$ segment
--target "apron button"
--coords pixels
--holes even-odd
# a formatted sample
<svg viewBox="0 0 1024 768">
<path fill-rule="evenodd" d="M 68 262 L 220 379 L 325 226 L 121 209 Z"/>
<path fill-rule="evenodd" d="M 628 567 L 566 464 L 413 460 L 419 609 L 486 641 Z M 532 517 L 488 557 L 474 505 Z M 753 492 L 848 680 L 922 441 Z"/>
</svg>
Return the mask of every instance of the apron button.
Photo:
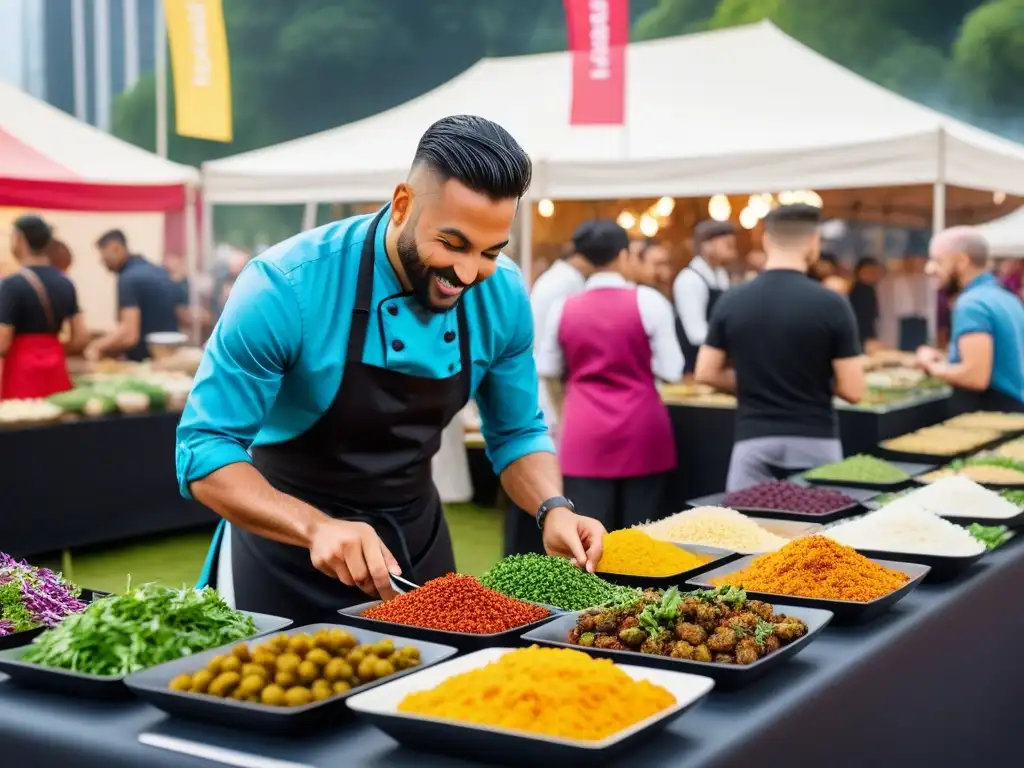
<svg viewBox="0 0 1024 768">
<path fill-rule="evenodd" d="M 398 340 L 394 340 L 391 345 L 392 349 L 397 352 L 403 351 L 405 345 L 402 341 Z"/>
<path fill-rule="evenodd" d="M 398 314 L 398 307 L 393 304 L 387 306 L 387 311 L 390 315 L 394 316 Z"/>
<path fill-rule="evenodd" d="M 445 332 L 443 337 L 445 342 L 451 342 L 455 340 L 456 336 L 455 332 L 451 331 Z"/>
</svg>

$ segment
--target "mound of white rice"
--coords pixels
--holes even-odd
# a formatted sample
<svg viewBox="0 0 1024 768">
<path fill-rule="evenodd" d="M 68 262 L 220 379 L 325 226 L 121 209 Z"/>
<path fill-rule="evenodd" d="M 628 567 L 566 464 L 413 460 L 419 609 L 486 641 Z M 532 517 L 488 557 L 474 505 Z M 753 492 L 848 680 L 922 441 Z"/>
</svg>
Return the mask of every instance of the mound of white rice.
<svg viewBox="0 0 1024 768">
<path fill-rule="evenodd" d="M 825 531 L 825 535 L 842 544 L 858 549 L 957 557 L 968 557 L 985 552 L 985 544 L 972 536 L 966 529 L 927 511 L 906 508 L 894 509 L 895 503 L 883 509 L 855 520 L 837 525 Z"/>
<path fill-rule="evenodd" d="M 909 510 L 926 511 L 944 517 L 959 517 L 998 520 L 1004 520 L 1018 515 L 1020 511 L 1017 506 L 997 493 L 982 486 L 966 477 L 955 475 L 946 477 L 900 497 L 885 506 L 882 510 Z"/>
</svg>

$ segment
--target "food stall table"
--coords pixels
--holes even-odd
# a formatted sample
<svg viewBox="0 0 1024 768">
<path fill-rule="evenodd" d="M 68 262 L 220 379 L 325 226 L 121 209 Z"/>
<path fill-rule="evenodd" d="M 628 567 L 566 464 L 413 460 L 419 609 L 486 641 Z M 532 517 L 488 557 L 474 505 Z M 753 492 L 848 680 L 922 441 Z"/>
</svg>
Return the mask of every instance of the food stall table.
<svg viewBox="0 0 1024 768">
<path fill-rule="evenodd" d="M 43 426 L 0 429 L 0 550 L 21 558 L 58 550 L 107 543 L 131 537 L 180 530 L 217 522 L 214 514 L 197 503 L 184 500 L 178 492 L 174 469 L 175 433 L 180 414 L 171 412 L 89 418 Z"/>
<path fill-rule="evenodd" d="M 1016 733 L 1019 717 L 1018 692 L 1024 685 L 1024 667 L 1016 663 L 1018 639 L 1024 632 L 1024 614 L 1005 599 L 1024 591 L 1024 544 L 1016 539 L 984 559 L 956 583 L 920 586 L 885 616 L 862 626 L 831 627 L 775 673 L 737 692 L 714 692 L 697 708 L 611 764 L 624 767 L 727 768 L 756 764 L 858 768 L 869 765 L 927 766 L 1012 765 L 1020 761 Z M 74 765 L 78 768 L 210 768 L 211 762 L 139 744 L 137 737 L 143 730 L 320 768 L 346 766 L 429 768 L 468 764 L 402 749 L 382 733 L 355 721 L 303 737 L 286 740 L 171 720 L 146 704 L 131 702 L 116 704 L 80 700 L 22 690 L 5 681 L 0 682 L 0 739 L 6 764 L 14 766 Z"/>
<path fill-rule="evenodd" d="M 668 405 L 675 435 L 678 465 L 668 481 L 662 513 L 668 514 L 685 508 L 688 500 L 716 493 L 725 487 L 733 441 L 735 408 L 730 406 L 673 402 Z M 875 453 L 880 441 L 938 423 L 947 417 L 948 391 L 915 398 L 903 403 L 871 407 L 837 406 L 844 455 L 848 456 L 860 453 Z"/>
<path fill-rule="evenodd" d="M 876 453 L 879 442 L 938 423 L 949 417 L 950 393 L 948 389 L 902 402 L 884 405 L 862 407 L 843 404 L 837 406 L 844 455 L 848 456 L 863 453 Z"/>
</svg>

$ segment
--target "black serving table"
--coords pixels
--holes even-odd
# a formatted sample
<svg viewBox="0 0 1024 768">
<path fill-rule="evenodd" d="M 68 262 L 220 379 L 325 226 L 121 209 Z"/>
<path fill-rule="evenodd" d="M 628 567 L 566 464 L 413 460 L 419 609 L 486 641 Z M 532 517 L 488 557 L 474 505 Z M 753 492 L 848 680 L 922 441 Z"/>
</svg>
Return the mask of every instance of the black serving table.
<svg viewBox="0 0 1024 768">
<path fill-rule="evenodd" d="M 713 494 L 725 488 L 734 435 L 735 408 L 731 406 L 671 403 L 667 406 L 671 417 L 679 463 L 668 480 L 663 507 L 666 515 L 686 508 L 686 500 Z M 837 406 L 844 456 L 877 452 L 879 442 L 905 433 L 936 424 L 948 417 L 949 393 L 941 392 L 903 403 L 873 407 Z"/>
<path fill-rule="evenodd" d="M 181 414 L 172 412 L 135 415 L 115 415 L 33 427 L 0 429 L 0 550 L 22 558 L 63 549 L 102 544 L 133 537 L 175 531 L 217 522 L 216 514 L 180 496 L 175 475 L 175 430 Z"/>
<path fill-rule="evenodd" d="M 844 456 L 877 453 L 880 442 L 942 422 L 950 416 L 950 393 L 946 390 L 940 390 L 933 394 L 919 397 L 909 401 L 877 406 L 857 406 L 842 404 L 837 406 Z"/>
<path fill-rule="evenodd" d="M 1006 596 L 1024 592 L 1024 544 L 1015 539 L 977 563 L 954 583 L 921 586 L 886 614 L 866 626 L 829 627 L 802 652 L 766 678 L 740 691 L 714 691 L 700 706 L 612 765 L 624 768 L 729 768 L 753 765 L 829 766 L 833 768 L 862 768 L 871 764 L 912 768 L 1018 764 L 1019 691 L 1024 687 L 1024 666 L 1013 663 L 1024 628 L 1024 612 L 1007 609 Z M 78 768 L 211 768 L 213 763 L 137 743 L 141 731 L 189 739 L 318 768 L 365 766 L 377 768 L 438 768 L 470 764 L 405 750 L 382 733 L 357 722 L 341 723 L 298 741 L 175 721 L 141 702 L 101 704 L 19 689 L 8 682 L 0 682 L 0 734 L 5 766 L 74 765 Z"/>
</svg>

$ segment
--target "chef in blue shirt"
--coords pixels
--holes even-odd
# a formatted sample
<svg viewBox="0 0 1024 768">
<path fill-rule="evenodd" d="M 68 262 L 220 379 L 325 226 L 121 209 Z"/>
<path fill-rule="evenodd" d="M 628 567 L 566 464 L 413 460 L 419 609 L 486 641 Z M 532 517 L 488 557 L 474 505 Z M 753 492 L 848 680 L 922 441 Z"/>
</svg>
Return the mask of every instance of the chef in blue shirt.
<svg viewBox="0 0 1024 768">
<path fill-rule="evenodd" d="M 301 623 L 329 620 L 339 608 L 394 594 L 389 572 L 420 583 L 455 570 L 451 541 L 431 472 L 431 458 L 439 448 L 442 431 L 472 396 L 479 408 L 489 459 L 513 501 L 536 517 L 547 551 L 592 570 L 601 556 L 604 528 L 595 520 L 577 514 L 562 492 L 562 478 L 538 403 L 530 304 L 520 270 L 503 254 L 519 204 L 531 180 L 531 162 L 523 150 L 502 127 L 476 116 L 453 116 L 437 121 L 421 138 L 407 180 L 396 187 L 390 203 L 375 214 L 350 218 L 296 236 L 269 249 L 242 271 L 210 340 L 177 432 L 176 465 L 181 492 L 218 512 L 230 526 L 220 525 L 201 582 L 209 583 L 215 572 L 237 608 L 285 616 Z M 217 566 L 217 558 L 230 560 L 229 570 Z"/>
</svg>

